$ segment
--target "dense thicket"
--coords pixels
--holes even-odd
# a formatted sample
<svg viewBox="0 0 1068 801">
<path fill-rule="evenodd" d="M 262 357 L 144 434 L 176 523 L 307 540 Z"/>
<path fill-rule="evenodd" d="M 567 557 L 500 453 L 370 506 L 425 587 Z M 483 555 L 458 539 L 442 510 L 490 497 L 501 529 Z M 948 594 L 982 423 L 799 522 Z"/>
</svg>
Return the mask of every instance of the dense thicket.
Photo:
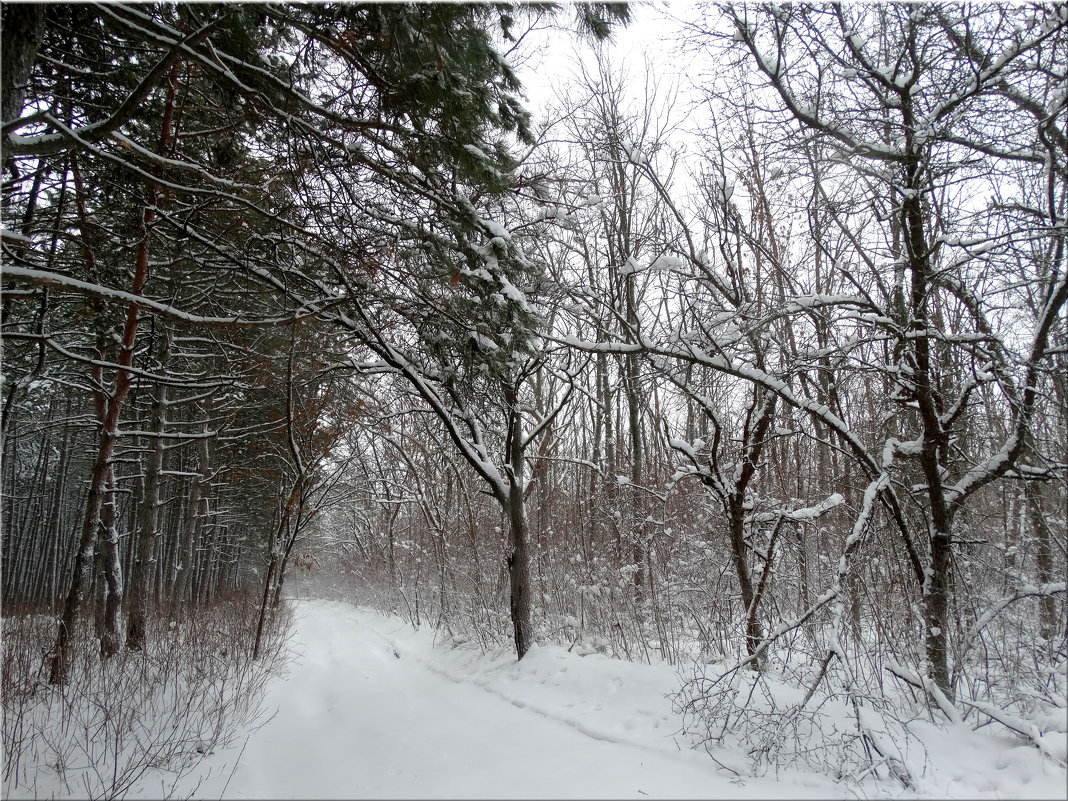
<svg viewBox="0 0 1068 801">
<path fill-rule="evenodd" d="M 102 655 L 144 643 L 146 610 L 160 603 L 191 610 L 230 589 L 255 587 L 265 620 L 291 570 L 487 644 L 510 636 L 520 657 L 539 639 L 558 639 L 631 658 L 696 659 L 699 670 L 681 698 L 714 737 L 731 717 L 795 727 L 814 696 L 848 698 L 870 757 L 870 713 L 893 718 L 914 692 L 952 719 L 980 713 L 1040 742 L 1040 711 L 1065 707 L 1068 378 L 1066 235 L 1068 14 L 1058 5 L 722 6 L 685 30 L 701 78 L 687 128 L 673 88 L 647 74 L 642 92 L 603 56 L 573 80 L 555 125 L 538 130 L 518 101 L 519 83 L 502 52 L 542 10 L 501 5 L 129 5 L 4 7 L 4 601 L 62 612 L 51 680 L 63 681 L 65 637 L 86 597 L 96 604 Z M 776 673 L 803 690 L 792 710 L 753 711 L 737 684 Z M 579 23 L 596 38 L 622 10 L 582 5 Z M 878 768 L 903 778 L 885 754 Z"/>
</svg>

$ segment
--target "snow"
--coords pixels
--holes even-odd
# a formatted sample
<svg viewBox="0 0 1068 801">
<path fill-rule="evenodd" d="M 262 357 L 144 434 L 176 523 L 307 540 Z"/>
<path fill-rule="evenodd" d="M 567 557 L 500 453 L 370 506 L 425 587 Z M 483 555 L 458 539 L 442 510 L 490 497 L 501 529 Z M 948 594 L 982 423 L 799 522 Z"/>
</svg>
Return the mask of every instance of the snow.
<svg viewBox="0 0 1068 801">
<path fill-rule="evenodd" d="M 230 317 L 213 317 L 190 314 L 174 307 L 136 294 L 73 278 L 56 272 L 26 268 L 12 264 L 4 264 L 3 271 L 9 277 L 21 279 L 33 284 L 59 286 L 94 296 L 116 299 L 154 311 L 164 316 L 199 325 L 229 325 L 239 323 L 248 323 L 252 318 Z M 288 321 L 292 318 L 261 318 L 254 321 L 260 324 L 276 324 Z M 53 343 L 53 348 L 65 353 L 59 346 Z"/>
<path fill-rule="evenodd" d="M 816 519 L 828 511 L 844 503 L 846 498 L 838 493 L 834 493 L 822 502 L 814 506 L 795 510 L 785 513 L 785 516 L 792 520 L 801 521 L 808 521 Z"/>
<path fill-rule="evenodd" d="M 175 795 L 202 798 L 545 798 L 738 797 L 740 787 L 758 797 L 815 798 L 844 793 L 828 779 L 800 775 L 783 784 L 767 778 L 747 780 L 742 785 L 703 754 L 678 746 L 675 737 L 679 724 L 666 697 L 679 684 L 673 668 L 628 663 L 593 654 L 584 657 L 560 647 L 535 647 L 520 664 L 507 649 L 485 655 L 470 647 L 436 648 L 431 630 L 414 631 L 401 620 L 338 602 L 298 601 L 296 656 L 288 677 L 276 679 L 267 702 L 278 710 L 271 720 L 233 748 L 207 757 L 200 771 L 182 778 Z M 145 781 L 130 797 L 158 797 L 167 777 Z"/>
<path fill-rule="evenodd" d="M 501 294 L 508 299 L 512 301 L 525 311 L 529 311 L 525 295 L 509 281 L 507 277 L 502 274 L 499 278 L 501 285 Z"/>
<path fill-rule="evenodd" d="M 900 785 L 844 784 L 812 771 L 781 769 L 756 778 L 748 775 L 744 750 L 725 747 L 708 754 L 690 749 L 669 697 L 680 686 L 676 670 L 667 664 L 628 663 L 578 647 L 536 646 L 518 664 L 509 648 L 484 653 L 468 644 L 440 642 L 429 628 L 413 630 L 404 620 L 336 601 L 295 600 L 296 631 L 288 674 L 274 678 L 266 694 L 268 721 L 239 738 L 228 750 L 211 754 L 174 786 L 174 777 L 158 771 L 142 780 L 128 797 L 261 798 L 778 798 L 911 797 L 944 798 L 1065 797 L 1065 772 L 1018 738 L 957 724 L 949 730 L 919 721 L 912 725 L 927 747 L 928 769 L 913 791 L 902 792 Z"/>
<path fill-rule="evenodd" d="M 648 160 L 638 144 L 629 140 L 623 140 L 621 144 L 625 152 L 628 161 L 639 166 L 648 164 Z"/>
<path fill-rule="evenodd" d="M 462 147 L 469 153 L 482 161 L 491 161 L 484 151 L 472 144 L 466 144 Z"/>
<path fill-rule="evenodd" d="M 734 183 L 728 177 L 724 176 L 722 180 L 719 184 L 719 189 L 722 201 L 723 203 L 728 203 L 733 195 L 734 191 Z"/>
<path fill-rule="evenodd" d="M 555 206 L 546 206 L 539 209 L 534 218 L 535 221 L 548 220 L 557 220 L 561 225 L 568 226 L 572 226 L 577 225 L 577 220 L 567 212 L 566 208 Z"/>
<path fill-rule="evenodd" d="M 1 240 L 21 245 L 32 245 L 32 240 L 28 237 L 20 233 L 10 230 L 6 228 L 0 227 L 0 240 Z"/>
<path fill-rule="evenodd" d="M 661 255 L 655 259 L 651 265 L 651 269 L 664 270 L 675 270 L 684 266 L 684 262 L 680 258 L 670 255 Z"/>
<path fill-rule="evenodd" d="M 493 238 L 498 238 L 507 242 L 511 241 L 512 235 L 510 231 L 498 222 L 490 219 L 480 218 L 480 221 Z"/>
</svg>

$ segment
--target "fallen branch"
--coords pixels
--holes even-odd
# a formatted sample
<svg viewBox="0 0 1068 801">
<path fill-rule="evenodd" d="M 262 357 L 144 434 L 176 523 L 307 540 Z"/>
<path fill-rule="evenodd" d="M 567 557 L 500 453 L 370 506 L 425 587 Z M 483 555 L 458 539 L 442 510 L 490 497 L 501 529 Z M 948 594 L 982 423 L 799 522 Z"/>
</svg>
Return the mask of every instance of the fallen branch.
<svg viewBox="0 0 1068 801">
<path fill-rule="evenodd" d="M 915 687 L 925 691 L 933 700 L 946 717 L 954 724 L 962 724 L 963 720 L 958 710 L 942 691 L 930 678 L 917 674 L 888 659 L 885 664 L 887 670 L 893 675 Z"/>
<path fill-rule="evenodd" d="M 1061 767 L 1066 767 L 1065 760 L 1050 751 L 1048 743 L 1043 734 L 1034 723 L 1018 717 L 985 702 L 960 699 L 961 703 L 978 711 L 998 723 L 1028 740 L 1046 757 Z"/>
</svg>

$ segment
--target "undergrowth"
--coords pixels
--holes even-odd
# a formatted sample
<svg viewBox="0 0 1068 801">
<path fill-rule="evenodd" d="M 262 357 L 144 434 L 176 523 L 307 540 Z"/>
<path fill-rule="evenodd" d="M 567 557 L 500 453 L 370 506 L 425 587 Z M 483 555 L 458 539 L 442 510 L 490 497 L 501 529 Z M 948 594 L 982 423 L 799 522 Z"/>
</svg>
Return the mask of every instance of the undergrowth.
<svg viewBox="0 0 1068 801">
<path fill-rule="evenodd" d="M 190 614 L 157 614 L 149 623 L 148 647 L 143 651 L 125 650 L 105 661 L 99 658 L 99 646 L 88 620 L 75 632 L 70 681 L 64 686 L 48 685 L 48 654 L 55 640 L 55 620 L 51 615 L 5 614 L 2 633 L 3 797 L 120 799 L 142 780 L 160 783 L 148 792 L 170 795 L 179 780 L 205 756 L 229 744 L 238 731 L 263 723 L 262 697 L 266 682 L 285 662 L 291 619 L 284 608 L 274 615 L 260 659 L 254 662 L 251 655 L 258 610 L 254 599 L 236 595 Z"/>
</svg>

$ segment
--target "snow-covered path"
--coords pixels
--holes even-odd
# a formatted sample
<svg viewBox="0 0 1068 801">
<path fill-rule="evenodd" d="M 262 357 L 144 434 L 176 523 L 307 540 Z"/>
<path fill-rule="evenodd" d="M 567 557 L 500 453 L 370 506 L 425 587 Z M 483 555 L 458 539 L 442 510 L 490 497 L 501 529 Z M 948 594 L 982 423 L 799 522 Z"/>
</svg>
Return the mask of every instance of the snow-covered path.
<svg viewBox="0 0 1068 801">
<path fill-rule="evenodd" d="M 320 601 L 297 602 L 297 634 L 289 677 L 273 682 L 267 702 L 275 717 L 248 738 L 236 769 L 231 768 L 235 754 L 212 756 L 208 778 L 185 777 L 179 794 L 194 792 L 196 797 L 271 798 L 411 798 L 428 797 L 545 798 L 738 797 L 741 792 L 756 797 L 824 797 L 842 794 L 843 788 L 818 780 L 803 784 L 747 779 L 745 790 L 705 755 L 678 749 L 665 724 L 671 703 L 660 695 L 664 713 L 659 720 L 647 709 L 625 707 L 633 697 L 625 688 L 608 686 L 621 708 L 606 710 L 591 693 L 569 699 L 552 690 L 552 648 L 530 653 L 526 680 L 544 693 L 521 701 L 482 673 L 430 662 L 431 642 L 397 621 L 343 604 Z M 583 722 L 582 701 L 594 704 L 588 711 L 604 713 L 600 722 Z M 640 723 L 660 741 L 651 747 L 635 744 L 650 736 Z M 515 669 L 514 660 L 495 665 L 498 674 Z M 607 685 L 623 683 L 616 676 Z"/>
<path fill-rule="evenodd" d="M 519 664 L 507 649 L 486 655 L 471 647 L 436 647 L 432 630 L 415 631 L 402 620 L 337 602 L 303 600 L 294 602 L 296 629 L 288 675 L 272 679 L 265 702 L 271 719 L 229 749 L 209 756 L 176 784 L 164 775 L 147 778 L 130 797 L 259 798 L 775 798 L 916 797 L 897 786 L 850 785 L 813 772 L 785 770 L 758 778 L 746 776 L 745 756 L 736 749 L 716 752 L 714 760 L 675 741 L 681 721 L 667 697 L 679 684 L 671 667 L 630 663 L 594 654 L 583 657 L 559 647 L 535 647 Z M 916 789 L 921 797 L 1064 798 L 1064 771 L 1041 759 L 1035 750 L 1009 738 L 962 730 L 948 738 L 942 729 L 929 740 L 932 771 Z"/>
</svg>

